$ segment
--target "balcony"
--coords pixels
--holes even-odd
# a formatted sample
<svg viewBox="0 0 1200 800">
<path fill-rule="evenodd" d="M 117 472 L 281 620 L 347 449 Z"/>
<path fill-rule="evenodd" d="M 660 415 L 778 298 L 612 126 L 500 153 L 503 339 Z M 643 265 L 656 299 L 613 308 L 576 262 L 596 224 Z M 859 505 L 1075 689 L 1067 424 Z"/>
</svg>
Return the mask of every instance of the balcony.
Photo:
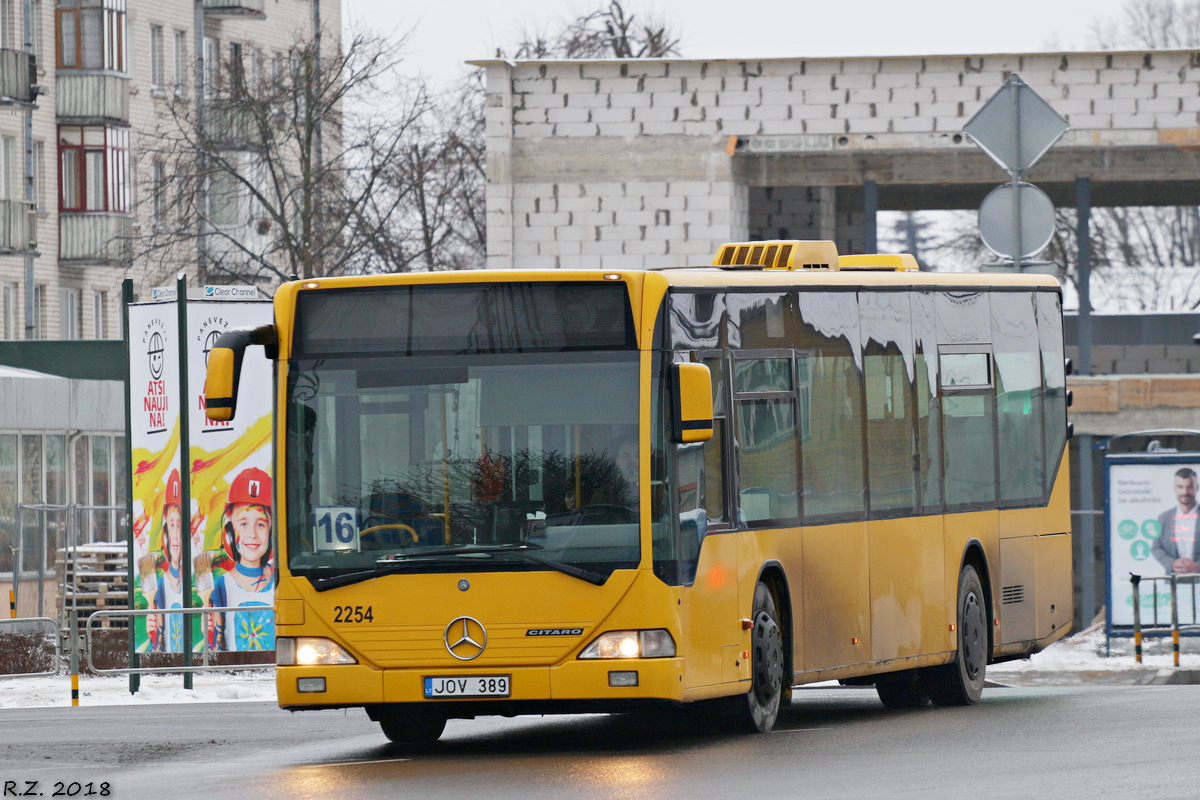
<svg viewBox="0 0 1200 800">
<path fill-rule="evenodd" d="M 31 253 L 37 251 L 37 219 L 36 204 L 32 202 L 9 200 L 0 200 L 0 253 Z"/>
<path fill-rule="evenodd" d="M 102 121 L 129 122 L 129 98 L 130 78 L 118 75 L 90 72 L 59 71 L 57 75 L 57 98 L 56 113 L 59 121 L 97 122 Z"/>
<path fill-rule="evenodd" d="M 96 212 L 76 213 L 64 212 L 59 215 L 60 232 L 59 247 L 59 261 L 81 265 L 114 266 L 129 264 L 132 259 L 133 218 L 127 214 Z"/>
<path fill-rule="evenodd" d="M 264 0 L 204 0 L 203 5 L 205 15 L 224 16 L 247 16 L 261 19 L 265 19 L 264 6 Z"/>
<path fill-rule="evenodd" d="M 0 104 L 33 104 L 37 97 L 34 89 L 36 70 L 36 65 L 32 56 L 25 52 L 6 49 L 0 49 Z"/>
</svg>

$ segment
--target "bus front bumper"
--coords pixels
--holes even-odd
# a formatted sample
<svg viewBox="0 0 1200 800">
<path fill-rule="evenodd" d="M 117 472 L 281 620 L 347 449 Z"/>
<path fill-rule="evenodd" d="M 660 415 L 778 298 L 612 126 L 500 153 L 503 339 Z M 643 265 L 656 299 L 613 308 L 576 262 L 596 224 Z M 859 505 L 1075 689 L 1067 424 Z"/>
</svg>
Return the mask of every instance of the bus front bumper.
<svg viewBox="0 0 1200 800">
<path fill-rule="evenodd" d="M 494 702 L 499 706 L 504 703 L 589 701 L 600 704 L 610 700 L 618 707 L 628 700 L 663 700 L 677 702 L 683 701 L 683 663 L 681 658 L 578 660 L 553 666 L 515 667 L 496 666 L 382 670 L 363 665 L 311 666 L 278 667 L 276 671 L 278 702 L 281 707 L 293 709 L 351 707 L 384 703 L 467 702 L 476 707 Z M 507 676 L 509 693 L 505 696 L 456 698 L 443 696 L 429 699 L 425 695 L 426 678 L 445 679 Z"/>
</svg>

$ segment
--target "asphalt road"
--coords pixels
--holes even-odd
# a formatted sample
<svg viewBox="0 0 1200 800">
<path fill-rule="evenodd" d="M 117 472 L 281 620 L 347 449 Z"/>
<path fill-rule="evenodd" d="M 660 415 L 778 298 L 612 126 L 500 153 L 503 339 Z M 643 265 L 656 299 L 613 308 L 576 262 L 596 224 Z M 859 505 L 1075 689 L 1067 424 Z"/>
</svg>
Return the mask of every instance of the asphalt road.
<svg viewBox="0 0 1200 800">
<path fill-rule="evenodd" d="M 124 800 L 363 798 L 788 798 L 1110 798 L 1167 800 L 1200 796 L 1196 774 L 1200 744 L 1200 686 L 987 689 L 979 706 L 952 709 L 884 710 L 871 689 L 815 688 L 798 691 L 772 734 L 724 735 L 687 719 L 608 716 L 497 718 L 450 722 L 441 742 L 430 752 L 412 755 L 394 749 L 361 710 L 287 713 L 267 704 L 247 703 L 0 710 L 0 789 L 64 796 L 106 796 Z"/>
</svg>

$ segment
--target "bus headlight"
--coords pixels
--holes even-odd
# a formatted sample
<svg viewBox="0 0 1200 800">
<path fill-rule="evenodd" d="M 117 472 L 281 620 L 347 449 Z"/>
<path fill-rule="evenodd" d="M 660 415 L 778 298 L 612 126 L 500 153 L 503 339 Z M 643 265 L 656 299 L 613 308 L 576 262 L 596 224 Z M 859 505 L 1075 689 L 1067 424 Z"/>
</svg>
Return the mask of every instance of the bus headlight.
<svg viewBox="0 0 1200 800">
<path fill-rule="evenodd" d="M 276 662 L 278 666 L 356 664 L 357 660 L 341 646 L 329 639 L 320 637 L 276 637 Z"/>
<path fill-rule="evenodd" d="M 578 657 L 581 659 L 656 658 L 676 656 L 675 643 L 669 631 L 662 629 L 634 630 L 606 632 L 589 644 Z"/>
</svg>

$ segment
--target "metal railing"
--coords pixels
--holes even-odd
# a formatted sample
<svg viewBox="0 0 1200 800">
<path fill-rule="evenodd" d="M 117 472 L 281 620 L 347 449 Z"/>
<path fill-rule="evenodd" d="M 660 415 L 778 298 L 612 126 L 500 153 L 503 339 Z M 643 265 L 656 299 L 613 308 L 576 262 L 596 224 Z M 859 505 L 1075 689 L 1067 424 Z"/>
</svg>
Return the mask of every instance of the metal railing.
<svg viewBox="0 0 1200 800">
<path fill-rule="evenodd" d="M 1180 667 L 1180 631 L 1200 631 L 1200 621 L 1197 616 L 1198 603 L 1197 584 L 1200 574 L 1186 574 L 1145 577 L 1131 573 L 1130 578 L 1132 589 L 1135 659 L 1138 664 L 1143 663 L 1143 634 L 1172 634 L 1173 666 Z M 1143 626 L 1141 618 L 1141 584 L 1145 580 L 1152 586 L 1152 622 L 1150 626 Z M 1182 582 L 1190 587 L 1190 609 L 1192 622 L 1179 624 L 1179 586 Z M 1158 587 L 1159 582 L 1169 583 L 1170 623 L 1159 624 L 1159 594 Z"/>
<path fill-rule="evenodd" d="M 201 607 L 196 608 L 127 610 L 120 609 L 97 611 L 88 616 L 85 629 L 85 646 L 89 671 L 99 675 L 182 673 L 193 673 L 209 671 L 230 671 L 274 669 L 274 662 L 235 665 L 210 663 L 210 657 L 219 653 L 232 652 L 211 650 L 207 645 L 210 614 L 247 611 L 246 607 Z M 92 659 L 94 623 L 113 617 L 144 617 L 152 615 L 168 615 L 172 614 L 187 615 L 201 614 L 202 664 L 187 666 L 178 665 L 170 666 L 111 668 L 106 669 L 97 667 Z M 273 608 L 255 606 L 252 611 L 275 613 Z"/>
<path fill-rule="evenodd" d="M 4 645 L 12 641 L 6 637 L 26 636 L 34 640 L 40 637 L 44 645 L 48 643 L 53 646 L 53 655 L 50 666 L 49 670 L 17 673 L 0 673 L 0 679 L 24 677 L 41 677 L 57 675 L 62 661 L 61 639 L 57 621 L 48 617 L 33 617 L 28 618 L 0 619 L 0 653 L 8 649 Z M 30 640 L 30 646 L 36 643 Z M 11 657 L 15 654 L 7 653 Z"/>
</svg>

